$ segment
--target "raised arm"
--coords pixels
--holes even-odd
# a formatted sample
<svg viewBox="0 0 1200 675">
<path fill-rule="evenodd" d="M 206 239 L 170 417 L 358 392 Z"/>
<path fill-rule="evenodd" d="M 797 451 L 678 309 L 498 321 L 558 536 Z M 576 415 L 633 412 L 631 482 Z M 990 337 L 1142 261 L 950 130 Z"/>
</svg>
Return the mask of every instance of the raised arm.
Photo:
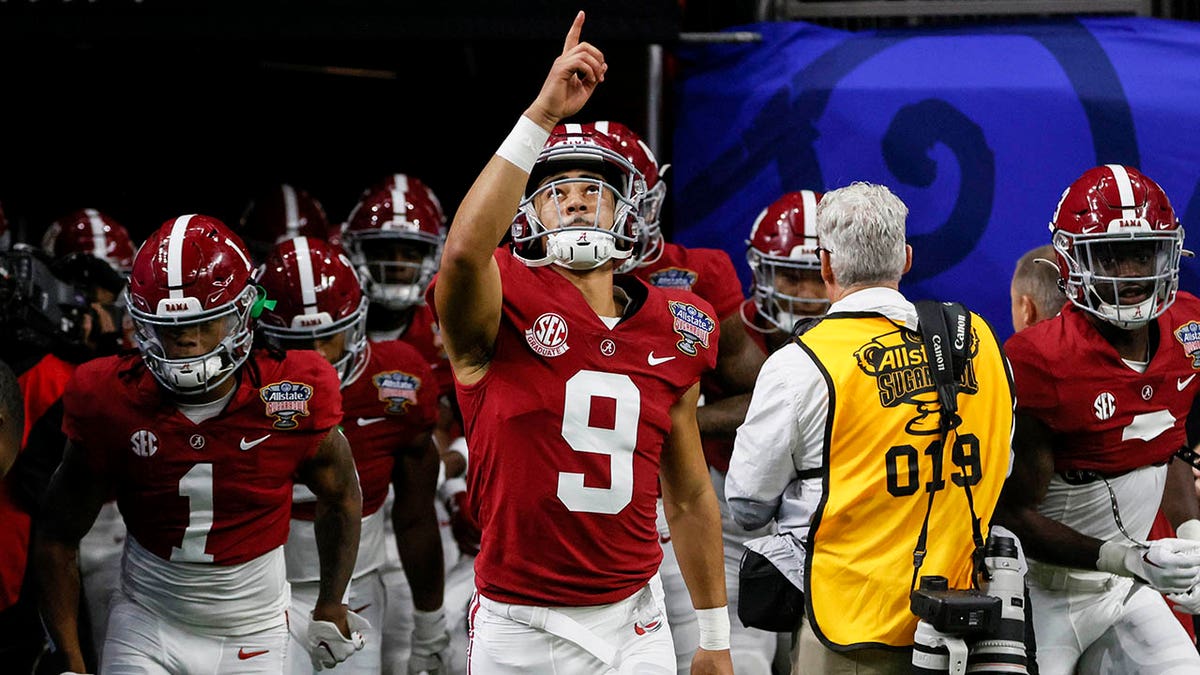
<svg viewBox="0 0 1200 675">
<path fill-rule="evenodd" d="M 40 513 L 35 532 L 33 551 L 34 568 L 37 572 L 42 617 L 51 638 L 63 657 L 68 671 L 82 673 L 86 670 L 79 639 L 78 610 L 80 597 L 79 542 L 93 524 L 109 492 L 108 482 L 90 469 L 86 462 L 84 449 L 68 441 L 61 463 L 51 479 Z"/>
<path fill-rule="evenodd" d="M 700 385 L 695 385 L 670 408 L 672 428 L 662 451 L 660 473 L 665 513 L 672 533 L 681 571 L 700 620 L 700 645 L 692 664 L 692 673 L 733 673 L 728 649 L 729 626 L 724 569 L 724 557 L 719 509 L 700 444 L 700 438 L 695 415 Z"/>
<path fill-rule="evenodd" d="M 580 40 L 585 13 L 579 11 L 567 35 L 562 53 L 555 61 L 539 93 L 504 143 L 483 169 L 457 210 L 444 247 L 435 295 L 444 345 L 458 380 L 468 384 L 478 381 L 486 371 L 499 327 L 502 295 L 500 275 L 492 254 L 511 223 L 524 192 L 530 171 L 550 132 L 559 121 L 579 111 L 602 79 L 607 68 L 602 53 L 595 47 Z"/>
</svg>

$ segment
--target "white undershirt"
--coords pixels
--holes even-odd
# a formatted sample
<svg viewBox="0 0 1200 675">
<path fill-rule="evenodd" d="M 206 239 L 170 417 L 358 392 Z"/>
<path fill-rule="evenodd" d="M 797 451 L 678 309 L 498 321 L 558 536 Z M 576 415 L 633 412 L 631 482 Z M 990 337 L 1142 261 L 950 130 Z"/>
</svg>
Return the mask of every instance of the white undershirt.
<svg viewBox="0 0 1200 675">
<path fill-rule="evenodd" d="M 216 400 L 211 402 L 195 404 L 176 402 L 178 409 L 191 421 L 195 424 L 199 424 L 215 417 L 223 410 L 234 394 L 236 387 L 233 387 L 227 394 Z"/>
<path fill-rule="evenodd" d="M 628 295 L 623 289 L 618 286 L 614 286 L 613 290 L 614 298 L 620 312 L 620 315 L 613 317 L 604 316 L 597 314 L 598 318 L 612 331 L 624 316 L 625 312 L 631 303 Z"/>
</svg>

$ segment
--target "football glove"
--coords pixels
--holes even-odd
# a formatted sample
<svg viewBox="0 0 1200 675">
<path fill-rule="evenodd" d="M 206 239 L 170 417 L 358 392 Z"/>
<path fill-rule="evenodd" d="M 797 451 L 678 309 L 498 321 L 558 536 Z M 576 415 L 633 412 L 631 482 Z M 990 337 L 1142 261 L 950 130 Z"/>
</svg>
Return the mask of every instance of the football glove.
<svg viewBox="0 0 1200 675">
<path fill-rule="evenodd" d="M 1097 562 L 1097 569 L 1103 571 L 1140 580 L 1161 593 L 1170 594 L 1187 592 L 1200 581 L 1200 543 L 1191 540 L 1174 538 L 1152 540 L 1146 548 L 1119 541 L 1109 541 L 1102 544 Z"/>
<path fill-rule="evenodd" d="M 347 610 L 347 623 L 350 630 L 350 638 L 344 637 L 335 624 L 329 621 L 310 620 L 307 636 L 308 646 L 313 667 L 319 671 L 325 668 L 331 668 L 344 661 L 366 645 L 365 632 L 371 628 L 367 620 L 354 612 Z"/>
</svg>

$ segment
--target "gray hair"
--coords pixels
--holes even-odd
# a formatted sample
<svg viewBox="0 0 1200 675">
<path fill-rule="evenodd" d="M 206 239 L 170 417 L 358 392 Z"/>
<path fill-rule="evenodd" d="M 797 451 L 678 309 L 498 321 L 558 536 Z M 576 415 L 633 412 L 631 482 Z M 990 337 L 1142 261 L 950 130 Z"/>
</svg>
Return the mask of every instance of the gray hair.
<svg viewBox="0 0 1200 675">
<path fill-rule="evenodd" d="M 1040 317 L 1049 318 L 1056 315 L 1067 301 L 1067 297 L 1059 287 L 1060 272 L 1057 266 L 1057 253 L 1052 245 L 1048 244 L 1029 250 L 1019 259 L 1013 275 L 1012 286 L 1016 294 L 1031 296 Z M 1051 264 L 1039 260 L 1049 261 Z"/>
<path fill-rule="evenodd" d="M 905 228 L 908 207 L 885 186 L 862 182 L 854 182 L 848 186 L 825 193 L 817 207 L 816 217 L 817 231 L 822 247 L 827 249 L 834 277 L 841 287 L 868 285 L 898 282 L 903 272 L 906 260 Z"/>
</svg>

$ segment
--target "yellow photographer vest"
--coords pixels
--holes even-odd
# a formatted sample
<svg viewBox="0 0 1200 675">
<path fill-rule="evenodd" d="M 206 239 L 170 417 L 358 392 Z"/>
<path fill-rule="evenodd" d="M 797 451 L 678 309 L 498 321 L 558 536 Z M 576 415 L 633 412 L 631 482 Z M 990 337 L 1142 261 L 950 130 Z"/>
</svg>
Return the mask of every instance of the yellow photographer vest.
<svg viewBox="0 0 1200 675">
<path fill-rule="evenodd" d="M 935 492 L 929 519 L 927 553 L 920 574 L 946 576 L 951 588 L 970 589 L 973 547 L 971 518 L 963 485 L 968 482 L 984 536 L 1009 467 L 1014 395 L 1008 369 L 994 333 L 984 319 L 971 313 L 970 359 L 959 381 L 957 422 L 943 449 L 938 428 L 940 407 L 920 334 L 874 313 L 830 314 L 796 340 L 821 369 L 829 389 L 823 468 L 824 495 L 811 524 L 806 569 L 806 611 L 816 633 L 828 647 L 839 651 L 859 647 L 911 647 L 918 619 L 908 609 L 914 550 L 927 509 L 929 492 Z"/>
</svg>

